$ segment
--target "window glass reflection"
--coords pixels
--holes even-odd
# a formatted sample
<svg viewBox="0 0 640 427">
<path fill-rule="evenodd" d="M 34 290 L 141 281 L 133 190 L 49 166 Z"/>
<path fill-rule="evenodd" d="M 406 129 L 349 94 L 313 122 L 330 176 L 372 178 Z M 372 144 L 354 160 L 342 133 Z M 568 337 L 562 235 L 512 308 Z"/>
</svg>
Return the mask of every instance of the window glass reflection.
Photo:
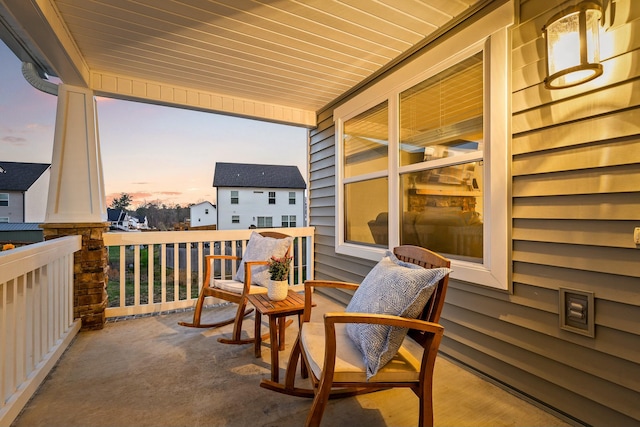
<svg viewBox="0 0 640 427">
<path fill-rule="evenodd" d="M 348 178 L 368 173 L 387 170 L 388 166 L 388 112 L 387 101 L 345 122 L 343 135 L 344 143 L 344 177 Z"/>
<path fill-rule="evenodd" d="M 367 244 L 373 244 L 388 247 L 388 222 L 386 218 L 388 210 L 388 178 L 381 178 L 345 184 L 345 241 Z"/>
<path fill-rule="evenodd" d="M 483 251 L 482 161 L 468 163 L 405 174 L 401 175 L 401 189 L 403 210 L 400 239 L 402 244 L 412 244 L 424 247 L 449 257 L 482 263 Z"/>
</svg>

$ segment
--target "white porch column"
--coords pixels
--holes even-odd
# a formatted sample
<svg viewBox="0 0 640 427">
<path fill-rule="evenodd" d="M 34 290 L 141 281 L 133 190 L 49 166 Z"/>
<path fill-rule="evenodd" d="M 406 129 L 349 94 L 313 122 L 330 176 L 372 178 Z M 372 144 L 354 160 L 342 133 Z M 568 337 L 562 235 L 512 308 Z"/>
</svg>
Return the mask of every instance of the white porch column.
<svg viewBox="0 0 640 427">
<path fill-rule="evenodd" d="M 60 85 L 58 91 L 58 99 L 51 172 L 45 223 L 92 223 L 103 222 L 107 220 L 106 204 L 97 123 L 97 113 L 93 90 L 66 85 Z"/>
<path fill-rule="evenodd" d="M 82 319 L 82 330 L 101 329 L 105 322 L 105 309 L 108 304 L 108 297 L 106 291 L 108 260 L 107 249 L 104 245 L 103 235 L 108 229 L 106 205 L 97 123 L 96 105 L 93 92 L 88 89 L 61 84 L 58 89 L 58 98 L 52 162 L 45 223 L 41 225 L 46 240 L 68 235 L 82 235 L 82 249 L 74 254 L 74 317 Z"/>
</svg>

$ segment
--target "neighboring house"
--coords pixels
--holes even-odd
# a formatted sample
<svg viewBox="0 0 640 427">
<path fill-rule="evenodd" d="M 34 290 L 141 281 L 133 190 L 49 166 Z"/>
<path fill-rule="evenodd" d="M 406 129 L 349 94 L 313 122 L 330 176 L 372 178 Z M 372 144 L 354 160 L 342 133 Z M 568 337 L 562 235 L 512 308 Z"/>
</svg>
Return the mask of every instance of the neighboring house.
<svg viewBox="0 0 640 427">
<path fill-rule="evenodd" d="M 293 166 L 233 163 L 223 163 L 217 162 L 215 168 L 213 186 L 216 187 L 217 219 L 218 230 L 235 229 L 283 227 L 293 227 L 306 226 L 305 207 L 305 196 L 306 184 L 298 168 Z"/>
<path fill-rule="evenodd" d="M 142 217 L 135 217 L 128 214 L 125 210 L 117 209 L 107 208 L 107 215 L 111 230 L 128 231 L 148 230 L 149 228 L 146 216 Z"/>
<path fill-rule="evenodd" d="M 140 217 L 136 217 L 126 214 L 127 219 L 129 228 L 131 230 L 149 230 L 149 226 L 148 224 L 147 217 L 146 216 Z"/>
<path fill-rule="evenodd" d="M 107 208 L 107 213 L 108 221 L 110 224 L 110 229 L 112 230 L 129 231 L 129 219 L 128 215 L 125 210 L 117 209 Z"/>
<path fill-rule="evenodd" d="M 0 162 L 0 223 L 18 223 L 31 222 L 35 223 L 44 221 L 47 201 L 50 169 L 50 164 L 14 162 Z"/>
<path fill-rule="evenodd" d="M 144 230 L 150 230 L 150 229 L 147 216 L 142 216 L 144 217 L 138 217 L 138 221 L 139 229 Z"/>
<path fill-rule="evenodd" d="M 190 206 L 190 228 L 217 226 L 217 221 L 216 206 L 209 202 L 207 201 L 196 204 Z"/>
</svg>

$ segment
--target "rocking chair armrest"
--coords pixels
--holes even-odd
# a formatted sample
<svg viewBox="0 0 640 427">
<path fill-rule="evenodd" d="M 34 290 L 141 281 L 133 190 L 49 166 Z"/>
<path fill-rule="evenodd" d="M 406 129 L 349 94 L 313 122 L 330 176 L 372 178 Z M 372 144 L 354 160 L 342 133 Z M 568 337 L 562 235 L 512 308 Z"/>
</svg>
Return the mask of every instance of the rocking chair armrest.
<svg viewBox="0 0 640 427">
<path fill-rule="evenodd" d="M 264 265 L 268 265 L 268 261 L 264 260 L 266 261 L 245 261 L 245 268 L 250 268 L 253 266 Z"/>
<path fill-rule="evenodd" d="M 334 330 L 336 323 L 363 323 L 385 325 L 404 328 L 414 329 L 435 334 L 442 334 L 445 328 L 439 324 L 418 319 L 415 319 L 392 315 L 384 314 L 330 312 L 324 314 L 325 326 L 331 324 Z"/>
<path fill-rule="evenodd" d="M 339 281 L 321 280 L 308 280 L 304 282 L 305 306 L 302 321 L 305 322 L 309 322 L 311 317 L 311 310 L 313 306 L 312 295 L 316 287 L 333 288 L 338 288 L 355 291 L 360 285 L 353 283 Z"/>
<path fill-rule="evenodd" d="M 350 290 L 354 290 L 354 291 L 358 288 L 359 284 L 347 282 L 340 281 L 322 280 L 306 280 L 305 283 L 305 289 L 307 286 L 312 287 L 325 287 L 338 288 Z"/>
</svg>

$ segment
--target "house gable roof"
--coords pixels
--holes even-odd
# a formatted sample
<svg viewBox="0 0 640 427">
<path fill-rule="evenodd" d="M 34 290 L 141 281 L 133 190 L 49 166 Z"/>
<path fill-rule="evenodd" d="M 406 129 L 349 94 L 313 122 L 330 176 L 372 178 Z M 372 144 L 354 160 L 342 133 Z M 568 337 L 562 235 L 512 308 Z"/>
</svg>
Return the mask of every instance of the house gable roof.
<svg viewBox="0 0 640 427">
<path fill-rule="evenodd" d="M 205 206 L 205 205 L 210 207 L 214 209 L 217 207 L 210 202 L 208 201 L 202 201 L 204 202 L 197 203 L 190 206 L 192 208 L 201 206 Z"/>
<path fill-rule="evenodd" d="M 107 208 L 107 211 L 108 221 L 113 222 L 123 221 L 125 217 L 125 213 L 123 210 L 117 209 Z"/>
<path fill-rule="evenodd" d="M 0 161 L 0 191 L 19 191 L 23 192 L 28 190 L 34 183 L 50 166 L 50 164 L 14 162 L 8 162 Z"/>
<path fill-rule="evenodd" d="M 215 168 L 213 187 L 231 187 L 244 188 L 248 187 L 267 188 L 275 188 L 306 189 L 306 184 L 297 166 L 252 164 L 234 163 L 225 163 L 217 162 Z"/>
</svg>

